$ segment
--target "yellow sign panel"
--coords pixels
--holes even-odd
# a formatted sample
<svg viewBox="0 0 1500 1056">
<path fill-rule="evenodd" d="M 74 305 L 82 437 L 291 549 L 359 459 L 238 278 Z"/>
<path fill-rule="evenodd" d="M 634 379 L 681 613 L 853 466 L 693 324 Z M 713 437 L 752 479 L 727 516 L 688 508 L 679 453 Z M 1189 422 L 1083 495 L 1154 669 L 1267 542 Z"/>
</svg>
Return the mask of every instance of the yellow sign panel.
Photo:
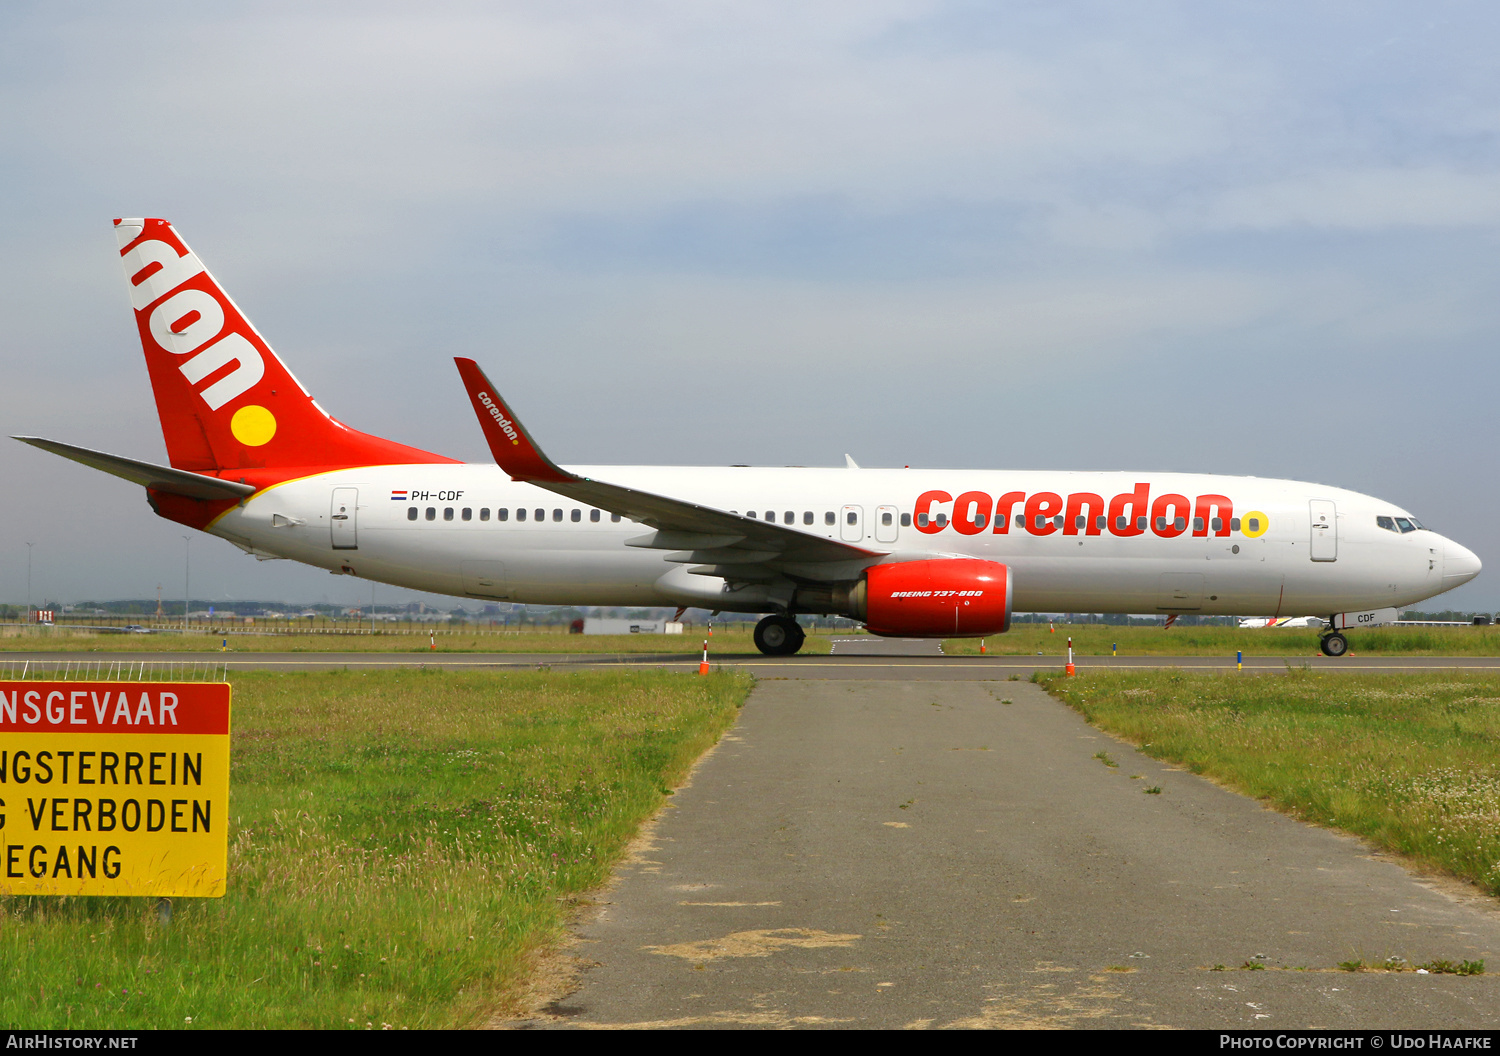
<svg viewBox="0 0 1500 1056">
<path fill-rule="evenodd" d="M 130 895 L 219 897 L 225 893 L 227 866 L 230 688 L 227 683 L 0 682 L 0 895 Z"/>
</svg>

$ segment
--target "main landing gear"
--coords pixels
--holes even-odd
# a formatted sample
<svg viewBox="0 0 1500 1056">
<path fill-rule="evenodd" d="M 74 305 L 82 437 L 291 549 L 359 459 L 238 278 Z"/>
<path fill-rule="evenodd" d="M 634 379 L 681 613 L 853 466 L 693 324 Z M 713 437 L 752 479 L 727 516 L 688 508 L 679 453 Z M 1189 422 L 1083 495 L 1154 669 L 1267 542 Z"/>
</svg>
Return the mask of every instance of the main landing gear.
<svg viewBox="0 0 1500 1056">
<path fill-rule="evenodd" d="M 1320 640 L 1320 650 L 1325 656 L 1338 657 L 1345 655 L 1349 647 L 1345 636 L 1336 632 L 1324 635 Z"/>
<path fill-rule="evenodd" d="M 754 632 L 754 644 L 763 654 L 771 656 L 784 656 L 796 654 L 804 643 L 805 633 L 795 619 L 788 616 L 778 614 L 766 616 L 757 623 Z"/>
</svg>

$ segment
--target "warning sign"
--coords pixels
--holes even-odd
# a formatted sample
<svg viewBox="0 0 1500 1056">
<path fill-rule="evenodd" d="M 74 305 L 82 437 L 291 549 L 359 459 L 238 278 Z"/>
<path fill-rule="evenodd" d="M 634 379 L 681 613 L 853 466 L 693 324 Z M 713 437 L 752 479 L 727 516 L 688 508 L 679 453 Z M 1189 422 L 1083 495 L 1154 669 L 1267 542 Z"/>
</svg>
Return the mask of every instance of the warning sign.
<svg viewBox="0 0 1500 1056">
<path fill-rule="evenodd" d="M 218 897 L 225 893 L 229 778 L 230 686 L 226 683 L 67 682 L 0 682 L 0 895 L 129 895 Z"/>
</svg>

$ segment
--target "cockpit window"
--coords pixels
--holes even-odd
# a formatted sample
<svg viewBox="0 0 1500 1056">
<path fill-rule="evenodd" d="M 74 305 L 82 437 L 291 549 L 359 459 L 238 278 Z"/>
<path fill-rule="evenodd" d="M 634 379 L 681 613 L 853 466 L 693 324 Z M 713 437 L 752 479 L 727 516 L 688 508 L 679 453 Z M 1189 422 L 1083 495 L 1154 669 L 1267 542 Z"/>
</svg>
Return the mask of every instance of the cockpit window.
<svg viewBox="0 0 1500 1056">
<path fill-rule="evenodd" d="M 1398 532 L 1399 530 L 1396 526 L 1394 519 L 1389 516 L 1379 515 L 1376 519 L 1377 527 L 1386 530 L 1393 532 Z"/>
<path fill-rule="evenodd" d="M 1395 520 L 1398 527 L 1403 534 L 1418 530 L 1411 520 L 1398 516 Z"/>
</svg>

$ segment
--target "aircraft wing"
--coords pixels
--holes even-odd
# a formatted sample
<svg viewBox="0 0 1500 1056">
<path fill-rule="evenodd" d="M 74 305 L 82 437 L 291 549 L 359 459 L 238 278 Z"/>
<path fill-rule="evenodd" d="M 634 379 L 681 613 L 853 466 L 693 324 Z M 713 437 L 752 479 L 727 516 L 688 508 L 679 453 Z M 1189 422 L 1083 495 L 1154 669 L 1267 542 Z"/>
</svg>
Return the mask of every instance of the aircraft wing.
<svg viewBox="0 0 1500 1056">
<path fill-rule="evenodd" d="M 62 443 L 38 437 L 14 436 L 14 439 L 154 490 L 201 500 L 239 500 L 254 493 L 256 489 L 251 485 L 157 465 Z"/>
<path fill-rule="evenodd" d="M 455 359 L 495 461 L 515 480 L 524 481 L 657 529 L 655 535 L 630 540 L 627 545 L 686 552 L 677 560 L 717 567 L 717 573 L 733 578 L 735 571 L 748 572 L 746 566 L 861 561 L 882 557 L 886 553 L 721 510 L 584 477 L 569 472 L 556 465 L 538 447 L 473 359 Z"/>
</svg>

